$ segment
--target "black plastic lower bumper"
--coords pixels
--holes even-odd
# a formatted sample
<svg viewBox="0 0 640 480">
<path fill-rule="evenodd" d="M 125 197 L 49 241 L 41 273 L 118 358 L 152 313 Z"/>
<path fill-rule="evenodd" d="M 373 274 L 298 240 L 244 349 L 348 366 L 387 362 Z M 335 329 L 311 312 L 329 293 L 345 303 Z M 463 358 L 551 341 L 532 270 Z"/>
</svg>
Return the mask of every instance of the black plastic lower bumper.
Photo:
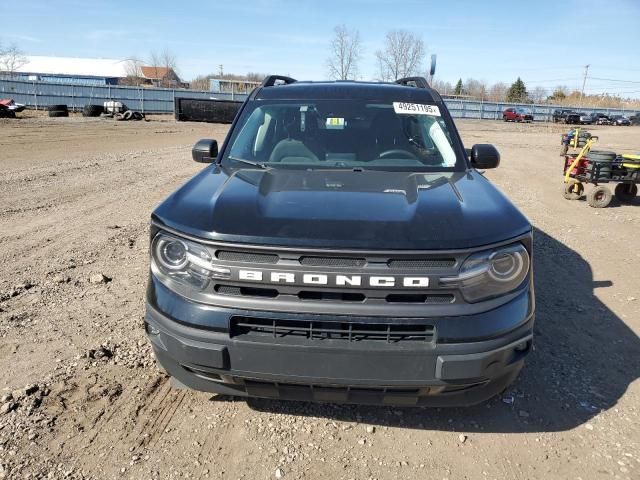
<svg viewBox="0 0 640 480">
<path fill-rule="evenodd" d="M 284 341 L 277 336 L 234 337 L 228 332 L 194 327 L 177 322 L 148 303 L 146 319 L 147 332 L 159 363 L 173 378 L 176 384 L 194 389 L 231 395 L 315 401 L 372 404 L 450 406 L 469 405 L 482 402 L 499 393 L 516 378 L 532 345 L 533 314 L 515 321 L 517 328 L 493 338 L 456 343 L 423 342 L 390 344 L 386 342 L 349 342 L 338 339 Z"/>
</svg>

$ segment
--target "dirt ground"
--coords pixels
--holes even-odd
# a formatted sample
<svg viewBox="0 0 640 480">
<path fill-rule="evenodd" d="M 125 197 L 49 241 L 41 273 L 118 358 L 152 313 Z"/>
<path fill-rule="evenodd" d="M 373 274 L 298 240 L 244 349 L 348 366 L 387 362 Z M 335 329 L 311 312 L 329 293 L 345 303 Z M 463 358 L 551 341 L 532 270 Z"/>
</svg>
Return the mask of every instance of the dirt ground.
<svg viewBox="0 0 640 480">
<path fill-rule="evenodd" d="M 27 114 L 26 118 L 0 121 L 0 472 L 0 478 L 142 479 L 169 478 L 267 479 L 271 478 L 348 479 L 547 479 L 640 478 L 640 237 L 640 199 L 633 205 L 616 204 L 606 209 L 592 209 L 583 201 L 566 201 L 561 195 L 560 125 L 458 121 L 465 144 L 495 143 L 503 155 L 500 168 L 486 173 L 527 215 L 535 227 L 535 273 L 537 293 L 536 348 L 516 384 L 500 398 L 469 409 L 408 409 L 309 404 L 258 400 L 242 401 L 195 392 L 171 390 L 168 380 L 157 370 L 143 332 L 144 294 L 148 265 L 148 217 L 155 205 L 203 166 L 191 162 L 190 147 L 197 139 L 210 136 L 222 141 L 227 126 L 175 122 L 167 117 L 136 123 L 83 118 L 51 119 Z M 623 152 L 640 152 L 640 129 L 633 127 L 595 127 L 602 147 Z"/>
</svg>

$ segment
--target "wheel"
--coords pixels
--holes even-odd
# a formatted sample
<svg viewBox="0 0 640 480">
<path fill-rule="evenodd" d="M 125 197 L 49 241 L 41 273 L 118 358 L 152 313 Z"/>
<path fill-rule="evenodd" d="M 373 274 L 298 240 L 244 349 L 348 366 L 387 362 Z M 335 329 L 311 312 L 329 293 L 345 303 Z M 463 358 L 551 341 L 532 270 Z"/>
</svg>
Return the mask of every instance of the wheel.
<svg viewBox="0 0 640 480">
<path fill-rule="evenodd" d="M 48 112 L 48 116 L 51 117 L 69 117 L 69 112 L 67 111 L 55 110 L 51 110 Z"/>
<path fill-rule="evenodd" d="M 587 196 L 587 200 L 590 206 L 594 208 L 603 208 L 607 207 L 610 203 L 612 199 L 612 193 L 607 187 L 603 186 L 596 186 L 589 192 Z"/>
<path fill-rule="evenodd" d="M 125 120 L 130 120 L 132 118 L 133 114 L 134 113 L 130 110 L 128 110 L 124 113 L 123 118 Z"/>
<path fill-rule="evenodd" d="M 138 121 L 143 120 L 144 117 L 142 113 L 137 111 L 134 111 L 132 117 L 133 120 L 137 120 Z"/>
<path fill-rule="evenodd" d="M 637 185 L 628 183 L 619 183 L 615 188 L 615 194 L 616 198 L 622 202 L 628 203 L 633 202 L 637 194 L 638 190 Z"/>
<path fill-rule="evenodd" d="M 508 121 L 508 119 L 506 115 L 503 115 L 503 121 L 506 122 Z"/>
<path fill-rule="evenodd" d="M 584 187 L 582 183 L 575 179 L 570 179 L 569 182 L 563 185 L 563 195 L 565 199 L 570 200 L 578 200 L 582 196 L 584 191 Z"/>
<path fill-rule="evenodd" d="M 86 117 L 97 117 L 101 115 L 104 111 L 103 106 L 99 105 L 84 105 L 82 115 Z"/>
</svg>

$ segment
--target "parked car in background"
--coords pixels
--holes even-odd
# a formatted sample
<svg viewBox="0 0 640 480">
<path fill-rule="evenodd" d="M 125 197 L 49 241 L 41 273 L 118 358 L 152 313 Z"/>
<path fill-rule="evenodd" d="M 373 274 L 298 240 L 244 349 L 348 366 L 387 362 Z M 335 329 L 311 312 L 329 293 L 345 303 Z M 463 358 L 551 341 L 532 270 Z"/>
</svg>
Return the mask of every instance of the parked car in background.
<svg viewBox="0 0 640 480">
<path fill-rule="evenodd" d="M 640 112 L 636 112 L 635 114 L 629 117 L 629 118 L 631 125 L 640 125 Z"/>
<path fill-rule="evenodd" d="M 532 112 L 524 108 L 520 107 L 510 107 L 503 111 L 503 121 L 526 122 L 533 122 L 533 116 Z"/>
<path fill-rule="evenodd" d="M 572 112 L 571 110 L 563 109 L 557 109 L 553 111 L 552 116 L 552 120 L 555 124 L 556 123 L 564 122 L 567 114 Z"/>
<path fill-rule="evenodd" d="M 581 114 L 577 112 L 569 111 L 564 114 L 563 119 L 563 123 L 568 124 L 580 124 L 581 120 L 582 114 Z"/>
<path fill-rule="evenodd" d="M 610 119 L 611 125 L 620 126 L 627 126 L 631 125 L 630 119 L 624 116 L 620 115 L 615 115 L 610 117 Z"/>
<path fill-rule="evenodd" d="M 584 113 L 580 113 L 579 116 L 579 123 L 583 125 L 587 124 L 591 124 L 593 123 L 593 119 L 591 115 L 592 114 Z"/>
<path fill-rule="evenodd" d="M 610 123 L 609 117 L 606 114 L 597 112 L 593 112 L 591 115 L 592 124 L 601 125 L 609 125 Z"/>
</svg>

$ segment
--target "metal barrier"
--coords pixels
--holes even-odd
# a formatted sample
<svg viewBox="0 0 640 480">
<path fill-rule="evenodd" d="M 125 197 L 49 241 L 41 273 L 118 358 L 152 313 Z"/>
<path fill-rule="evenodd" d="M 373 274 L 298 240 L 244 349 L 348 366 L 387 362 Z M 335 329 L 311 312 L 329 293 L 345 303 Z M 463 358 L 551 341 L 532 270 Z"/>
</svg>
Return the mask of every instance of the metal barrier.
<svg viewBox="0 0 640 480">
<path fill-rule="evenodd" d="M 205 91 L 178 89 L 134 87 L 105 85 L 97 86 L 0 79 L 0 98 L 9 97 L 32 108 L 45 108 L 50 105 L 61 104 L 67 104 L 70 110 L 79 110 L 87 104 L 101 104 L 108 100 L 120 101 L 130 108 L 148 113 L 173 113 L 176 98 L 193 98 L 227 100 L 232 100 L 232 94 Z M 234 94 L 235 99 L 243 101 L 247 95 Z"/>
<path fill-rule="evenodd" d="M 67 104 L 71 110 L 78 110 L 88 104 L 101 104 L 105 101 L 112 100 L 121 101 L 131 108 L 149 113 L 173 113 L 176 98 L 188 98 L 245 101 L 247 94 L 221 93 L 197 90 L 117 86 L 103 85 L 97 86 L 0 79 L 0 97 L 11 97 L 17 102 L 36 108 L 45 108 L 49 105 L 60 104 Z M 463 99 L 445 99 L 445 103 L 454 118 L 502 120 L 502 110 L 509 107 L 522 107 L 532 111 L 536 121 L 550 121 L 554 109 L 570 109 L 583 113 L 599 112 L 609 115 L 623 115 L 625 110 L 605 108 L 584 108 L 550 105 L 518 104 L 497 102 L 487 102 Z"/>
</svg>

